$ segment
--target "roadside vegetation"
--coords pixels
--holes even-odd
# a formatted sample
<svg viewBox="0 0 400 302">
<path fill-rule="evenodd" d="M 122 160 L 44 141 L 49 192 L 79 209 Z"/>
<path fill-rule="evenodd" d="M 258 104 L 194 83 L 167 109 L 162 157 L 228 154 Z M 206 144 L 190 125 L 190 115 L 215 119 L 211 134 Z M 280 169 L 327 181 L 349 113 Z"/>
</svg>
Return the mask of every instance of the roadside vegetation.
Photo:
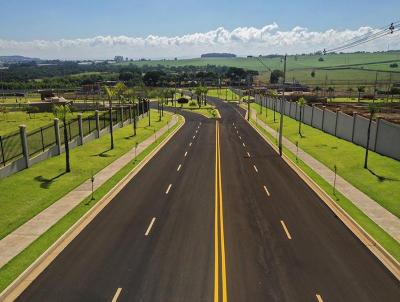
<svg viewBox="0 0 400 302">
<path fill-rule="evenodd" d="M 141 142 L 147 138 L 154 136 L 154 132 L 166 125 L 173 116 L 167 112 L 160 122 L 156 110 L 151 111 L 151 126 L 148 126 L 148 119 L 145 117 L 137 122 L 137 135 L 133 136 L 133 125 L 128 125 L 114 131 L 114 149 L 110 149 L 109 135 L 105 135 L 100 138 L 70 150 L 71 173 L 65 173 L 65 154 L 48 159 L 38 163 L 29 168 L 5 178 L 0 181 L 0 221 L 0 239 L 4 237 L 25 222 L 49 206 L 96 173 L 133 148 L 137 142 Z"/>
<path fill-rule="evenodd" d="M 284 124 L 283 135 L 306 152 L 321 162 L 333 171 L 336 164 L 337 169 L 337 173 L 350 183 L 373 199 L 389 211 L 400 218 L 400 204 L 398 198 L 400 195 L 400 161 L 383 156 L 371 151 L 369 154 L 368 169 L 364 169 L 365 148 L 335 137 L 322 131 L 304 124 L 301 126 L 301 136 L 299 132 L 299 122 L 289 117 L 284 116 Z M 276 130 L 279 126 L 279 122 L 280 114 L 276 111 L 274 123 L 274 111 L 263 107 L 263 113 L 256 116 L 267 124 L 267 125 Z M 260 112 L 258 104 L 254 103 L 250 106 Z"/>
</svg>

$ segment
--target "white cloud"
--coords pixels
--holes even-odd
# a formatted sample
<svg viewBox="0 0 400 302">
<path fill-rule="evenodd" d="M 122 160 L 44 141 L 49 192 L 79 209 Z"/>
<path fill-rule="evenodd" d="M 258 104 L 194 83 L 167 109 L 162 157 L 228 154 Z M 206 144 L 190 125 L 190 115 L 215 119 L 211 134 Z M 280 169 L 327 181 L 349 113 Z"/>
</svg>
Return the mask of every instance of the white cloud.
<svg viewBox="0 0 400 302">
<path fill-rule="evenodd" d="M 115 55 L 121 55 L 133 58 L 145 57 L 150 58 L 195 57 L 206 52 L 232 52 L 238 55 L 284 53 L 298 53 L 309 52 L 337 46 L 348 40 L 363 34 L 378 31 L 370 27 L 361 27 L 355 30 L 348 29 L 340 31 L 332 29 L 321 32 L 313 31 L 303 27 L 297 26 L 287 31 L 281 31 L 276 23 L 272 23 L 261 28 L 249 27 L 239 27 L 231 31 L 221 27 L 205 33 L 195 33 L 172 37 L 152 35 L 145 37 L 109 36 L 97 36 L 92 38 L 70 39 L 64 39 L 53 41 L 40 40 L 28 41 L 17 41 L 0 39 L 0 55 L 8 55 L 15 54 L 45 58 L 76 59 L 102 59 L 111 58 Z M 351 49 L 351 51 L 360 50 L 372 51 L 379 50 L 386 50 L 389 44 L 391 49 L 400 49 L 400 31 L 394 34 L 368 43 L 358 48 Z"/>
</svg>

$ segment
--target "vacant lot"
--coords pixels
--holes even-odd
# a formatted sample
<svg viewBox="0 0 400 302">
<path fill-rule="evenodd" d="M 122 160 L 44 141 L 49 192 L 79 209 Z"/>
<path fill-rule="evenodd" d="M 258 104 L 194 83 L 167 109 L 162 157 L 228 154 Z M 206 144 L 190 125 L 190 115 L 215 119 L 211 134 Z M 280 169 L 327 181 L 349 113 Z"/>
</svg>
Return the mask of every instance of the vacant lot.
<svg viewBox="0 0 400 302">
<path fill-rule="evenodd" d="M 9 112 L 6 114 L 0 114 L 0 135 L 4 135 L 13 132 L 18 131 L 19 125 L 23 124 L 26 125 L 28 131 L 47 125 L 53 122 L 55 117 L 53 113 L 38 113 L 29 115 L 25 112 Z M 84 117 L 95 114 L 93 112 L 85 112 L 81 115 Z M 77 118 L 77 113 L 73 113 L 68 117 L 71 119 Z"/>
</svg>

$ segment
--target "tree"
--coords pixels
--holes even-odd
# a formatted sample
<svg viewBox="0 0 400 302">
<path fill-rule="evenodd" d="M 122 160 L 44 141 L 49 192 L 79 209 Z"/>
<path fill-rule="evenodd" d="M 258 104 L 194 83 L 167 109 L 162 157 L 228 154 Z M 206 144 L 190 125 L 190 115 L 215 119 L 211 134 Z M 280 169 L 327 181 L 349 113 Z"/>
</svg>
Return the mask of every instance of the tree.
<svg viewBox="0 0 400 302">
<path fill-rule="evenodd" d="M 134 136 L 136 136 L 136 114 L 137 114 L 136 110 L 137 106 L 135 101 L 136 95 L 137 92 L 135 88 L 130 88 L 124 91 L 124 95 L 126 96 L 129 101 L 129 103 L 133 105 L 133 124 Z"/>
<path fill-rule="evenodd" d="M 312 69 L 311 76 L 313 78 L 314 78 L 316 74 L 314 69 L 313 71 Z"/>
<path fill-rule="evenodd" d="M 328 87 L 327 92 L 328 92 L 328 96 L 331 98 L 331 102 L 334 97 L 334 93 L 335 89 L 332 87 Z"/>
<path fill-rule="evenodd" d="M 321 91 L 321 87 L 317 86 L 314 88 L 314 91 L 318 97 L 319 94 L 319 91 Z"/>
<path fill-rule="evenodd" d="M 64 142 L 65 151 L 66 157 L 66 167 L 65 172 L 68 173 L 71 171 L 70 164 L 70 159 L 69 144 L 67 126 L 67 118 L 71 112 L 69 104 L 65 103 L 61 105 L 54 106 L 54 110 L 53 112 L 55 116 L 61 120 L 62 120 L 63 124 Z"/>
<path fill-rule="evenodd" d="M 111 144 L 110 148 L 113 149 L 114 149 L 113 130 L 113 125 L 112 106 L 112 99 L 115 95 L 115 89 L 112 87 L 104 86 L 104 90 L 108 98 L 109 102 L 109 109 L 110 127 L 110 134 Z"/>
<path fill-rule="evenodd" d="M 276 70 L 278 69 L 271 71 L 270 79 L 270 83 L 272 84 L 276 84 L 280 81 L 278 80 L 283 77 L 283 72 L 280 70 Z"/>
<path fill-rule="evenodd" d="M 365 91 L 365 87 L 364 86 L 360 86 L 357 88 L 358 94 L 358 102 L 360 102 L 361 94 L 362 93 Z"/>
<path fill-rule="evenodd" d="M 305 104 L 306 101 L 305 100 L 302 96 L 298 101 L 299 102 L 297 102 L 300 108 L 299 123 L 298 132 L 301 138 L 302 137 L 303 137 L 301 130 L 302 122 L 302 114 L 303 108 Z"/>
<path fill-rule="evenodd" d="M 201 86 L 199 86 L 195 88 L 195 93 L 197 97 L 197 100 L 199 108 L 201 108 L 201 101 L 203 90 Z"/>
<path fill-rule="evenodd" d="M 376 111 L 376 107 L 374 105 L 370 104 L 369 107 L 369 114 L 370 114 L 368 127 L 367 134 L 367 140 L 365 157 L 364 166 L 365 169 L 368 169 L 368 157 L 369 147 L 370 137 L 371 127 L 372 121 Z"/>
<path fill-rule="evenodd" d="M 347 91 L 349 94 L 349 98 L 353 97 L 352 96 L 353 88 L 351 87 L 350 86 L 347 90 Z"/>
</svg>

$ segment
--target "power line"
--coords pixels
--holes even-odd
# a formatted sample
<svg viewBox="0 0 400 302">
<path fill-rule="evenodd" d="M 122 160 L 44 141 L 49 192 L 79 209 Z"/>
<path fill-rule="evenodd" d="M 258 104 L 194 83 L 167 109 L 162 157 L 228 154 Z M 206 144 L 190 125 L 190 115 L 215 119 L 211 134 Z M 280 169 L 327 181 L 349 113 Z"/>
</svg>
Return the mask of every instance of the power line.
<svg viewBox="0 0 400 302">
<path fill-rule="evenodd" d="M 381 38 L 388 35 L 394 34 L 394 33 L 399 31 L 400 21 L 397 21 L 379 29 L 375 32 L 370 32 L 356 37 L 349 40 L 348 40 L 341 45 L 337 47 L 329 49 L 328 50 L 324 49 L 323 52 L 325 54 L 339 51 L 358 46 L 365 43 Z"/>
</svg>

